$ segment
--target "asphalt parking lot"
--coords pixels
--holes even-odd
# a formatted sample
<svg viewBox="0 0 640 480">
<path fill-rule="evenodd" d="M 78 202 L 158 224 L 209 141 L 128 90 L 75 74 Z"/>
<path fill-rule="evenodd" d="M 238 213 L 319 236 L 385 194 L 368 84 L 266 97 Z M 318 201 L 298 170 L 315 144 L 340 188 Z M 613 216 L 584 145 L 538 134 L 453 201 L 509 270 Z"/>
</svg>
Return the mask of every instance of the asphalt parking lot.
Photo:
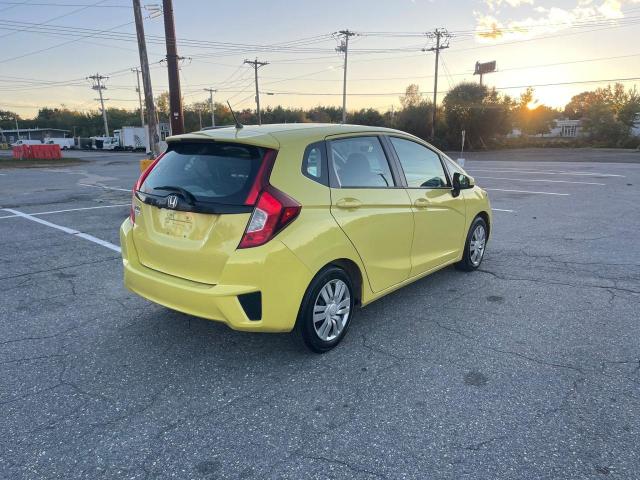
<svg viewBox="0 0 640 480">
<path fill-rule="evenodd" d="M 264 478 L 627 479 L 640 478 L 640 251 L 637 244 L 640 225 L 640 152 L 599 150 L 529 150 L 468 154 L 466 168 L 490 194 L 495 213 L 492 235 L 481 271 L 466 274 L 449 267 L 360 310 L 343 344 L 323 356 L 310 354 L 289 335 L 235 333 L 223 325 L 170 311 L 135 296 L 122 286 L 117 228 L 129 212 L 130 189 L 138 173 L 137 153 L 81 153 L 90 163 L 65 168 L 0 169 L 0 458 L 0 478 L 22 479 L 173 478 L 183 479 Z"/>
</svg>

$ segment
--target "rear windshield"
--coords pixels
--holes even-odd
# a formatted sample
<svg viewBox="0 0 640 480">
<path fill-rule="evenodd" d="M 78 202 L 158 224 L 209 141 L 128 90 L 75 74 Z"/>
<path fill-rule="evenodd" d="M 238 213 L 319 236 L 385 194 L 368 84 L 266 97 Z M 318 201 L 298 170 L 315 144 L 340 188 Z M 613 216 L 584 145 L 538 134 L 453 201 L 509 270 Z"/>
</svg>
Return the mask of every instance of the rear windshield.
<svg viewBox="0 0 640 480">
<path fill-rule="evenodd" d="M 241 144 L 204 142 L 202 143 L 180 143 L 170 144 L 169 149 L 149 174 L 140 189 L 143 193 L 164 196 L 174 193 L 169 187 L 177 187 L 187 191 L 199 201 L 235 205 L 243 205 L 261 164 L 265 152 L 263 148 Z"/>
</svg>

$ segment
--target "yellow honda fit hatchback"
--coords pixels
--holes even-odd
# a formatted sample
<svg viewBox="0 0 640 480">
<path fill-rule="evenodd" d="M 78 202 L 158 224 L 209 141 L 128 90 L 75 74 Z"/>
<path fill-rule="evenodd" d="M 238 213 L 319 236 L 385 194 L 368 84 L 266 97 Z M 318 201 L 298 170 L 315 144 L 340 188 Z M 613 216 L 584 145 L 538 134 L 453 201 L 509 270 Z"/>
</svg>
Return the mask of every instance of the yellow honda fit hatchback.
<svg viewBox="0 0 640 480">
<path fill-rule="evenodd" d="M 459 166 L 441 152 L 416 137 L 397 130 L 349 125 L 290 124 L 223 128 L 170 137 L 167 150 L 140 177 L 133 190 L 131 213 L 120 229 L 125 285 L 140 296 L 175 310 L 224 323 L 236 330 L 274 332 L 298 331 L 307 346 L 317 352 L 325 352 L 340 343 L 352 321 L 355 306 L 363 306 L 411 282 L 453 263 L 465 271 L 480 267 L 492 221 L 487 193 Z"/>
</svg>

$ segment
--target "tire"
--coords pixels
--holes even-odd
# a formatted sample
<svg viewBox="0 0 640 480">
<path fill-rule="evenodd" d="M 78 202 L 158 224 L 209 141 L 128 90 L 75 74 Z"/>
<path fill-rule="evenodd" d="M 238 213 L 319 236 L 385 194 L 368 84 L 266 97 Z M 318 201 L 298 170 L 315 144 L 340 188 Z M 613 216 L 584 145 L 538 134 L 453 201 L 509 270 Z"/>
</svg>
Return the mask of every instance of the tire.
<svg viewBox="0 0 640 480">
<path fill-rule="evenodd" d="M 456 264 L 456 268 L 463 271 L 472 271 L 478 269 L 482 262 L 486 248 L 486 242 L 488 238 L 488 228 L 485 220 L 481 217 L 476 217 L 472 223 L 466 239 L 462 260 Z M 480 249 L 477 248 L 478 242 L 480 242 Z"/>
<path fill-rule="evenodd" d="M 324 353 L 336 347 L 344 337 L 352 320 L 354 313 L 354 293 L 352 281 L 343 269 L 331 265 L 318 273 L 311 282 L 303 298 L 296 324 L 296 329 L 307 348 L 317 353 Z M 328 320 L 325 313 L 329 308 L 333 313 Z M 324 313 L 324 319 L 320 318 Z"/>
</svg>

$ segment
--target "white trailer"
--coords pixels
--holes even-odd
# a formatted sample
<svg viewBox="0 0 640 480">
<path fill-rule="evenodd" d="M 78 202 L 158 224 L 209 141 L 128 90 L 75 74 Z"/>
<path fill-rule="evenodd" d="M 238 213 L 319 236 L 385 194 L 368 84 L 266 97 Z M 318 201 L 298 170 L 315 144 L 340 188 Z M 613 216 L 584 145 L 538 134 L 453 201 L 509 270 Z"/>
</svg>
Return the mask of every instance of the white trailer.
<svg viewBox="0 0 640 480">
<path fill-rule="evenodd" d="M 75 139 L 71 138 L 46 138 L 45 140 L 45 144 L 56 144 L 60 146 L 61 150 L 65 150 L 73 148 L 75 148 Z"/>
<path fill-rule="evenodd" d="M 118 140 L 118 147 L 123 150 L 140 151 L 147 151 L 148 147 L 147 132 L 147 127 L 140 127 L 124 126 L 118 130 L 114 130 L 114 135 Z"/>
</svg>

